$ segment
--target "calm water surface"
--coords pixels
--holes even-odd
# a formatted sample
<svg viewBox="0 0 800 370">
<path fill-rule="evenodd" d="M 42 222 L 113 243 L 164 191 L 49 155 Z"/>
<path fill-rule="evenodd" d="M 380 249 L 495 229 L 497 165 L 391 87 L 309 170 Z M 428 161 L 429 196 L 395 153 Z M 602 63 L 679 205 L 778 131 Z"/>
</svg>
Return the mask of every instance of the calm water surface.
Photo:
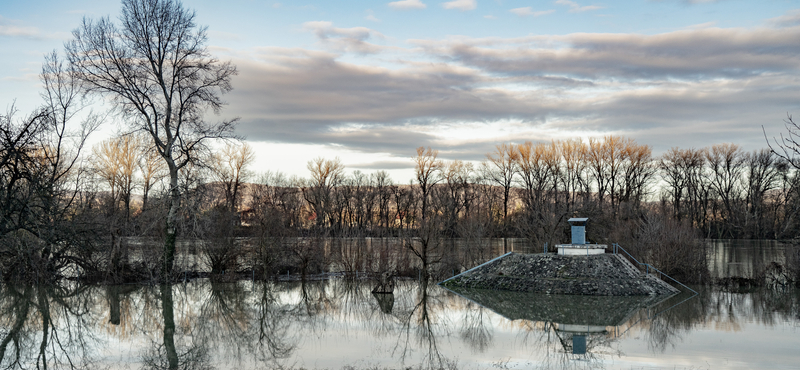
<svg viewBox="0 0 800 370">
<path fill-rule="evenodd" d="M 69 287 L 49 289 L 26 286 L 3 286 L 0 299 L 0 367 L 31 368 L 44 361 L 51 367 L 132 369 L 145 368 L 225 369 L 298 368 L 314 369 L 435 368 L 486 369 L 572 368 L 583 369 L 797 369 L 800 361 L 800 292 L 794 289 L 780 290 L 725 291 L 701 288 L 699 295 L 683 294 L 661 301 L 639 298 L 544 296 L 505 292 L 469 291 L 451 292 L 436 285 L 415 280 L 401 281 L 393 296 L 372 295 L 372 282 L 338 280 L 304 283 L 215 283 L 205 280 L 170 286 Z M 721 244 L 716 246 L 718 271 L 733 271 L 725 264 L 753 265 L 743 259 L 747 253 L 730 249 L 751 247 Z"/>
</svg>

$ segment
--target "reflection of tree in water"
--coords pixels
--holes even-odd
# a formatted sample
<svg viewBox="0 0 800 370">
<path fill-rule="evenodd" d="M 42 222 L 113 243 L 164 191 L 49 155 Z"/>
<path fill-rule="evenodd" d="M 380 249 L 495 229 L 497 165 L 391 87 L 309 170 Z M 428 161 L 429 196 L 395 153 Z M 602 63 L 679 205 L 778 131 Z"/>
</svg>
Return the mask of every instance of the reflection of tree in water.
<svg viewBox="0 0 800 370">
<path fill-rule="evenodd" d="M 280 361 L 289 357 L 295 347 L 292 343 L 294 337 L 287 331 L 290 327 L 290 311 L 283 308 L 274 293 L 274 285 L 267 282 L 251 285 L 252 290 L 248 291 L 242 283 L 212 283 L 208 284 L 209 290 L 204 292 L 197 318 L 198 322 L 193 333 L 195 338 L 211 344 L 217 350 L 216 357 L 224 359 L 228 367 L 233 362 L 240 364 L 251 358 L 254 362 L 273 367 L 280 367 Z"/>
<path fill-rule="evenodd" d="M 398 354 L 401 362 L 405 362 L 413 349 L 411 344 L 412 335 L 423 354 L 419 368 L 434 369 L 456 368 L 456 363 L 442 355 L 437 343 L 437 335 L 447 335 L 445 326 L 438 323 L 436 314 L 443 308 L 444 303 L 439 296 L 430 294 L 428 277 L 424 277 L 420 280 L 417 290 L 417 297 L 416 304 L 409 309 L 397 310 L 396 316 L 400 321 L 401 326 L 397 344 L 394 353 Z"/>
<path fill-rule="evenodd" d="M 668 348 L 673 348 L 682 341 L 683 337 L 699 326 L 712 327 L 716 330 L 729 331 L 741 331 L 743 323 L 754 323 L 766 326 L 773 326 L 782 322 L 800 320 L 800 289 L 773 289 L 763 288 L 737 292 L 708 287 L 698 287 L 699 295 L 660 313 L 655 309 L 656 316 L 643 318 L 640 330 L 644 331 L 648 344 L 648 348 L 654 353 L 662 353 Z M 660 310 L 669 307 L 686 298 L 686 295 L 678 295 L 659 305 Z M 653 312 L 639 312 L 642 316 L 653 315 Z"/>
<path fill-rule="evenodd" d="M 680 343 L 687 334 L 699 327 L 733 331 L 744 330 L 749 322 L 767 326 L 800 321 L 800 290 L 790 289 L 785 291 L 764 289 L 743 291 L 705 290 L 698 296 L 673 307 L 685 297 L 676 296 L 647 310 L 637 311 L 617 332 L 591 333 L 586 336 L 587 354 L 573 354 L 573 333 L 549 321 L 499 319 L 489 309 L 456 297 L 428 281 L 399 281 L 394 296 L 394 302 L 389 313 L 370 292 L 371 284 L 345 280 L 279 284 L 269 282 L 224 284 L 203 281 L 171 286 L 113 286 L 91 287 L 72 285 L 58 287 L 0 286 L 0 368 L 57 368 L 93 368 L 108 349 L 122 351 L 109 344 L 129 340 L 138 343 L 143 335 L 148 347 L 141 352 L 145 368 L 209 369 L 213 366 L 249 368 L 290 368 L 309 353 L 295 354 L 301 336 L 347 336 L 347 330 L 362 326 L 379 344 L 381 340 L 395 348 L 377 361 L 395 361 L 414 368 L 453 368 L 455 358 L 448 357 L 448 339 L 451 334 L 474 352 L 490 353 L 498 326 L 510 329 L 537 360 L 534 365 L 540 368 L 599 368 L 611 357 L 619 355 L 615 334 L 622 338 L 641 337 L 652 352 L 659 353 Z M 117 352 L 112 355 L 132 356 Z"/>
<path fill-rule="evenodd" d="M 91 353 L 99 346 L 99 341 L 92 331 L 86 329 L 94 325 L 97 318 L 91 315 L 89 309 L 93 305 L 85 288 L 69 286 L 19 286 L 3 285 L 0 297 L 0 322 L 6 330 L 2 333 L 0 343 L 0 366 L 6 369 L 27 368 L 34 364 L 39 368 L 85 368 L 92 365 Z"/>
<path fill-rule="evenodd" d="M 647 342 L 649 350 L 654 353 L 662 353 L 668 348 L 674 348 L 695 325 L 702 314 L 706 305 L 699 296 L 692 297 L 692 293 L 684 292 L 670 298 L 656 306 L 646 310 L 639 310 L 627 324 L 625 331 L 629 331 L 631 335 L 636 335 L 639 331 L 643 331 L 643 335 Z"/>
<path fill-rule="evenodd" d="M 197 369 L 201 370 L 214 368 L 209 364 L 210 360 L 209 352 L 205 346 L 206 342 L 199 340 L 188 340 L 186 333 L 178 332 L 178 341 L 175 340 L 176 329 L 174 312 L 173 289 L 172 284 L 163 284 L 159 287 L 161 302 L 161 315 L 163 319 L 162 334 L 162 341 L 153 340 L 150 347 L 143 355 L 143 369 Z"/>
<path fill-rule="evenodd" d="M 151 342 L 151 347 L 143 356 L 144 368 L 190 369 L 212 369 L 211 361 L 223 363 L 228 367 L 232 364 L 244 365 L 247 361 L 257 363 L 261 366 L 280 367 L 279 361 L 288 357 L 294 349 L 293 337 L 288 331 L 291 324 L 289 311 L 282 308 L 275 296 L 273 284 L 266 282 L 252 286 L 252 291 L 247 291 L 242 284 L 205 282 L 192 284 L 190 289 L 178 289 L 180 302 L 175 302 L 172 296 L 173 290 L 164 285 L 160 289 L 162 308 L 163 326 L 161 342 L 155 337 Z M 176 317 L 174 310 L 177 305 L 181 313 Z M 181 325 L 175 325 L 176 319 Z"/>
<path fill-rule="evenodd" d="M 295 348 L 294 339 L 294 335 L 289 333 L 290 323 L 287 319 L 287 311 L 282 309 L 276 296 L 274 290 L 274 284 L 265 282 L 259 285 L 260 291 L 259 298 L 256 304 L 256 308 L 255 317 L 257 325 L 252 325 L 256 333 L 258 346 L 257 357 L 260 362 L 267 363 L 282 359 L 288 358 Z"/>
<path fill-rule="evenodd" d="M 479 353 L 484 353 L 491 342 L 493 337 L 492 326 L 491 322 L 486 314 L 485 308 L 470 301 L 464 309 L 464 315 L 461 330 L 461 337 L 468 346 Z"/>
<path fill-rule="evenodd" d="M 289 309 L 290 317 L 294 320 L 301 330 L 311 333 L 317 332 L 323 330 L 327 315 L 329 315 L 334 308 L 334 301 L 328 295 L 325 281 L 303 281 L 299 283 L 299 299 Z"/>
</svg>

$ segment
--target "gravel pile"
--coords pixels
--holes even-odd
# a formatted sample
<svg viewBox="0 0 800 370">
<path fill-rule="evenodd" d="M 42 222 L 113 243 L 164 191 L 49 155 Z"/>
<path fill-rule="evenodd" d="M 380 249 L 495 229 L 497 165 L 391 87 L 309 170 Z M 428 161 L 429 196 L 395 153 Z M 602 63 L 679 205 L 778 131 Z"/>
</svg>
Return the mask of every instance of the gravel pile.
<svg viewBox="0 0 800 370">
<path fill-rule="evenodd" d="M 619 255 L 607 254 L 584 256 L 567 256 L 551 254 L 523 254 L 512 253 L 445 281 L 442 285 L 449 288 L 471 288 L 516 291 L 551 294 L 612 296 L 671 295 L 680 291 L 652 275 L 647 275 L 634 268 Z"/>
</svg>

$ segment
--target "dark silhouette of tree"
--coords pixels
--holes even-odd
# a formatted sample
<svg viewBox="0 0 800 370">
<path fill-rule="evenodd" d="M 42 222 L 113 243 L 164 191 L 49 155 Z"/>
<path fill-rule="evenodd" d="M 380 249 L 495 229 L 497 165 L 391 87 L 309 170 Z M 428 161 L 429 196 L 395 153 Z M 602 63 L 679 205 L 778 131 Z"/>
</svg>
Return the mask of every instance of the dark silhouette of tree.
<svg viewBox="0 0 800 370">
<path fill-rule="evenodd" d="M 80 193 L 88 177 L 79 164 L 80 154 L 88 136 L 97 126 L 100 117 L 91 113 L 81 122 L 74 117 L 86 105 L 80 98 L 79 84 L 74 78 L 74 71 L 60 61 L 56 53 L 46 56 L 40 79 L 45 88 L 41 95 L 44 101 L 43 105 L 26 118 L 17 120 L 13 106 L 5 115 L 0 115 L 0 260 L 6 278 L 24 275 L 27 280 L 48 281 L 59 278 L 68 267 L 79 266 L 89 273 L 97 270 L 90 256 L 95 244 L 98 221 L 85 208 Z"/>
<path fill-rule="evenodd" d="M 773 137 L 774 147 L 766 135 L 766 132 L 762 125 L 762 130 L 764 130 L 764 136 L 771 151 L 779 157 L 789 162 L 795 169 L 800 170 L 800 124 L 794 121 L 790 114 L 785 121 L 786 134 L 780 134 L 780 139 Z"/>
</svg>

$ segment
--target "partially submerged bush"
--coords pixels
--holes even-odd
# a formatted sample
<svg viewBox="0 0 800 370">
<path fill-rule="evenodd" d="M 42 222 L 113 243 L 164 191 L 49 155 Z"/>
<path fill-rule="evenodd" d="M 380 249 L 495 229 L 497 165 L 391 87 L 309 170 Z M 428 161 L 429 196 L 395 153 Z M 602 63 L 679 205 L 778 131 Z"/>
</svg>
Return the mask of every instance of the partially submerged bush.
<svg viewBox="0 0 800 370">
<path fill-rule="evenodd" d="M 639 220 L 620 224 L 613 234 L 625 249 L 641 262 L 651 264 L 668 275 L 684 283 L 703 283 L 709 281 L 709 276 L 707 250 L 704 241 L 696 231 L 686 222 L 682 222 L 655 212 L 649 212 Z"/>
</svg>

